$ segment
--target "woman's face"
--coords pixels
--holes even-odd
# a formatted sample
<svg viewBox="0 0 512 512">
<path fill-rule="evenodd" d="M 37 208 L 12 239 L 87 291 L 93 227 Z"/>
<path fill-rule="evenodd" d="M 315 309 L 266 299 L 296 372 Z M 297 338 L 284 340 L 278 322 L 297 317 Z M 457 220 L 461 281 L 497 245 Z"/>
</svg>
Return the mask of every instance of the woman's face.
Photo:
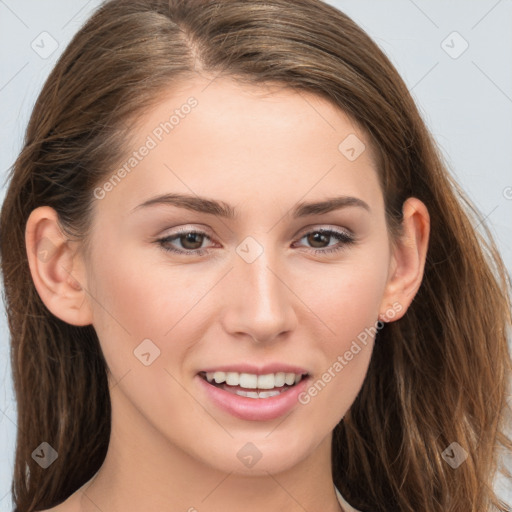
<svg viewBox="0 0 512 512">
<path fill-rule="evenodd" d="M 174 90 L 136 125 L 131 152 L 95 191 L 95 209 L 91 235 L 92 247 L 85 278 L 92 321 L 111 372 L 111 395 L 115 426 L 151 448 L 152 442 L 166 443 L 208 465 L 227 472 L 248 473 L 283 470 L 312 454 L 321 443 L 330 443 L 330 433 L 351 406 L 363 383 L 370 359 L 379 313 L 398 318 L 405 305 L 393 301 L 387 286 L 395 264 L 384 216 L 384 203 L 368 139 L 343 113 L 315 95 L 237 85 L 227 78 L 209 82 L 198 79 Z M 259 374 L 309 374 L 303 381 L 276 396 L 255 398 L 234 394 L 235 389 L 257 394 L 251 386 L 281 387 L 283 375 L 257 380 Z M 204 372 L 220 379 L 228 371 L 229 392 L 203 380 Z M 337 208 L 306 206 L 329 200 L 337 201 Z M 245 389 L 234 388 L 238 381 Z"/>
</svg>

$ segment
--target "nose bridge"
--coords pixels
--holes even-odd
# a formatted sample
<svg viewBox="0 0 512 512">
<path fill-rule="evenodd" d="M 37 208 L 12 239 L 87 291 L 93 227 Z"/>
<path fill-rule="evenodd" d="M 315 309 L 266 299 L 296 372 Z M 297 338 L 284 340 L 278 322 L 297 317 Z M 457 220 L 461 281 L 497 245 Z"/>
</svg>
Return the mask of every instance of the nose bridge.
<svg viewBox="0 0 512 512">
<path fill-rule="evenodd" d="M 264 242 L 248 236 L 238 247 L 231 279 L 228 285 L 231 289 L 231 293 L 227 293 L 229 299 L 226 328 L 232 333 L 239 332 L 244 332 L 257 341 L 269 340 L 292 328 L 294 324 L 293 306 L 290 300 L 290 292 L 285 285 L 285 276 L 281 276 L 283 267 L 276 252 Z"/>
<path fill-rule="evenodd" d="M 243 282 L 247 282 L 247 288 L 249 297 L 245 297 L 246 300 L 260 311 L 269 313 L 276 310 L 282 303 L 281 297 L 282 293 L 282 284 L 271 269 L 276 266 L 267 255 L 268 251 L 262 253 L 256 260 L 251 263 L 239 263 L 240 271 L 243 277 Z"/>
</svg>

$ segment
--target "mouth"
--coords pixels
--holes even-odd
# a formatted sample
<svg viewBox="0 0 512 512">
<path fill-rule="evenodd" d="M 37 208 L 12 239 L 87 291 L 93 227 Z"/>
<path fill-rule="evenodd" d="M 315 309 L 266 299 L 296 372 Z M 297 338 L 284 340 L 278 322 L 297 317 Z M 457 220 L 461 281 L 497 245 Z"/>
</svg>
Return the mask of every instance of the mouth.
<svg viewBox="0 0 512 512">
<path fill-rule="evenodd" d="M 285 393 L 310 376 L 308 373 L 301 374 L 297 373 L 289 373 L 279 372 L 270 374 L 260 375 L 246 373 L 228 372 L 206 372 L 202 371 L 197 375 L 210 385 L 228 392 L 232 394 L 248 398 L 257 399 L 268 399 Z"/>
</svg>

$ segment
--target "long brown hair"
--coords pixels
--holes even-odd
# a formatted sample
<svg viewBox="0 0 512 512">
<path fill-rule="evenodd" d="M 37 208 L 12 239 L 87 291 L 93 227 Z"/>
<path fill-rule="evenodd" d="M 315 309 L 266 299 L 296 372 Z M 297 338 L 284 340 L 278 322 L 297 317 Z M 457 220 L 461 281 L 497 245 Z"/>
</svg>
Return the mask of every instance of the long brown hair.
<svg viewBox="0 0 512 512">
<path fill-rule="evenodd" d="M 397 236 L 403 201 L 412 195 L 425 203 L 430 213 L 431 231 L 423 282 L 407 313 L 400 320 L 386 324 L 378 333 L 366 380 L 352 407 L 334 430 L 332 456 L 334 482 L 349 503 L 363 511 L 416 512 L 477 512 L 506 509 L 492 490 L 501 448 L 512 451 L 512 441 L 506 434 L 507 388 L 512 366 L 506 331 L 511 324 L 510 281 L 493 240 L 479 213 L 450 175 L 402 79 L 380 49 L 348 16 L 319 0 L 111 0 L 103 4 L 71 41 L 46 81 L 33 110 L 22 149 L 10 173 L 10 181 L 1 213 L 1 260 L 12 349 L 11 358 L 18 412 L 18 428 L 12 493 L 17 512 L 30 512 L 59 504 L 93 476 L 104 461 L 109 441 L 111 413 L 106 364 L 93 326 L 77 327 L 64 323 L 49 312 L 35 290 L 28 264 L 23 230 L 31 210 L 46 204 L 56 209 L 64 231 L 86 243 L 94 199 L 92 190 L 110 174 L 128 148 L 130 125 L 160 98 L 163 91 L 198 74 L 232 77 L 250 84 L 274 83 L 323 96 L 354 119 L 367 133 L 377 154 L 389 232 Z M 60 456 L 49 468 L 43 470 L 30 456 L 41 442 L 48 442 Z M 469 454 L 464 463 L 454 470 L 441 455 L 455 441 Z"/>
</svg>

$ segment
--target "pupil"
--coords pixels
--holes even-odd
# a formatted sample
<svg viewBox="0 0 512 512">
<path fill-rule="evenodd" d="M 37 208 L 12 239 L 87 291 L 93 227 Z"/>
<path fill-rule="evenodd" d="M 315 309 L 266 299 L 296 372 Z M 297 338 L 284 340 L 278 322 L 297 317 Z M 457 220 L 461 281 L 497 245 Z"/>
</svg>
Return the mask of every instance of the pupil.
<svg viewBox="0 0 512 512">
<path fill-rule="evenodd" d="M 197 241 L 193 242 L 195 237 L 199 237 L 203 236 L 197 233 L 189 233 L 185 235 L 184 236 L 185 240 L 184 247 L 190 249 L 194 249 L 198 248 L 193 245 L 196 244 L 197 246 Z M 194 247 L 187 247 L 188 242 L 189 244 L 190 242 L 193 246 Z M 200 247 L 202 244 L 202 239 L 200 239 L 199 246 Z M 183 239 L 182 242 L 183 244 Z"/>
<path fill-rule="evenodd" d="M 310 239 L 310 244 L 311 242 L 314 247 L 314 243 L 315 244 L 319 242 L 322 243 L 322 238 L 324 243 L 325 241 L 326 243 L 328 236 L 322 233 L 318 232 L 316 233 L 314 233 L 309 237 L 313 239 L 313 240 Z"/>
</svg>

